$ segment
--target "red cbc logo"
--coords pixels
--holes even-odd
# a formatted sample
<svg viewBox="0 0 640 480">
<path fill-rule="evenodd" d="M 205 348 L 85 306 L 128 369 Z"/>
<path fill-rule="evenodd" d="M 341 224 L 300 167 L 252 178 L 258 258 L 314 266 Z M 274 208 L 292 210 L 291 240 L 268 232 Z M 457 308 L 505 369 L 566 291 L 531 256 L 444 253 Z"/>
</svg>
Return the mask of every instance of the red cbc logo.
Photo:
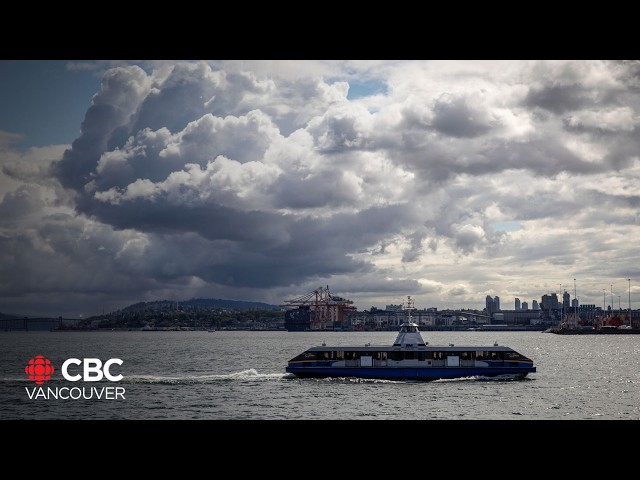
<svg viewBox="0 0 640 480">
<path fill-rule="evenodd" d="M 25 368 L 25 372 L 31 381 L 35 381 L 36 385 L 42 385 L 44 381 L 49 381 L 54 370 L 54 368 L 49 359 L 45 359 L 42 355 L 39 355 L 34 358 L 30 359 L 27 366 Z"/>
</svg>

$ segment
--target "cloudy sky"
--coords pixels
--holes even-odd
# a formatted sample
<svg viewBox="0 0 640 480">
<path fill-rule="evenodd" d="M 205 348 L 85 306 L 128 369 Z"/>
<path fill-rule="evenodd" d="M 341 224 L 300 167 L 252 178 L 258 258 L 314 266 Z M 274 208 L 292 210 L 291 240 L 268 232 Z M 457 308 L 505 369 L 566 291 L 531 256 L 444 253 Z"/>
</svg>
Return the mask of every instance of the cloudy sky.
<svg viewBox="0 0 640 480">
<path fill-rule="evenodd" d="M 608 304 L 627 306 L 630 277 L 632 308 L 640 308 L 640 62 L 577 61 L 266 61 L 182 62 L 0 61 L 0 312 L 75 317 L 115 310 L 138 301 L 208 297 L 279 303 L 324 285 L 362 309 L 399 302 L 412 294 L 418 307 L 483 308 L 486 295 L 500 296 L 502 308 L 512 308 L 515 296 L 527 302 L 566 289 L 574 296 L 574 277 L 580 303 Z"/>
</svg>

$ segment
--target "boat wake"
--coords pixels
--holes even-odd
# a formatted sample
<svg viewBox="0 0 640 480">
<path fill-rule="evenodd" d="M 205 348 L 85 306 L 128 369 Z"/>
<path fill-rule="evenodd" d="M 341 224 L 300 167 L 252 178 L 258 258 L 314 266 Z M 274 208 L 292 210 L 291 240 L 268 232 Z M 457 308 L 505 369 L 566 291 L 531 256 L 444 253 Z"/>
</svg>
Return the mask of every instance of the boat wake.
<svg viewBox="0 0 640 480">
<path fill-rule="evenodd" d="M 294 378 L 293 374 L 285 373 L 260 373 L 255 369 L 248 369 L 240 371 L 226 374 L 181 375 L 175 376 L 145 375 L 127 375 L 118 383 L 151 384 L 196 384 L 226 381 L 276 381 Z M 18 383 L 31 384 L 30 380 L 25 376 L 23 377 L 4 377 L 0 378 L 0 383 Z"/>
<path fill-rule="evenodd" d="M 299 378 L 292 374 L 290 377 L 284 377 L 284 379 L 288 379 L 301 381 L 306 382 L 319 382 L 342 383 L 377 384 L 382 383 L 386 384 L 401 383 L 408 383 L 407 381 L 401 380 L 375 379 L 364 378 L 350 377 L 334 377 L 312 378 Z"/>
<path fill-rule="evenodd" d="M 121 383 L 158 384 L 196 384 L 232 381 L 277 381 L 289 378 L 291 375 L 287 373 L 276 373 L 262 374 L 254 369 L 241 370 L 242 371 L 225 374 L 218 374 L 196 375 L 172 376 L 140 375 L 134 375 L 126 376 Z"/>
<path fill-rule="evenodd" d="M 499 382 L 524 381 L 530 381 L 534 379 L 526 377 L 524 378 L 516 374 L 504 374 L 496 376 L 484 376 L 480 375 L 464 377 L 457 378 L 443 379 L 433 380 L 437 383 L 452 382 L 476 382 L 480 381 Z"/>
<path fill-rule="evenodd" d="M 378 379 L 374 379 L 350 377 L 335 377 L 313 378 L 299 378 L 293 375 L 289 376 L 283 376 L 282 379 L 289 379 L 307 382 L 351 383 L 372 384 L 414 384 L 425 385 L 431 383 L 469 382 L 506 382 L 517 381 L 534 380 L 529 378 L 522 378 L 516 375 L 506 375 L 493 377 L 485 376 L 473 376 L 445 379 L 432 379 L 426 380 L 404 379 L 400 380 Z"/>
</svg>

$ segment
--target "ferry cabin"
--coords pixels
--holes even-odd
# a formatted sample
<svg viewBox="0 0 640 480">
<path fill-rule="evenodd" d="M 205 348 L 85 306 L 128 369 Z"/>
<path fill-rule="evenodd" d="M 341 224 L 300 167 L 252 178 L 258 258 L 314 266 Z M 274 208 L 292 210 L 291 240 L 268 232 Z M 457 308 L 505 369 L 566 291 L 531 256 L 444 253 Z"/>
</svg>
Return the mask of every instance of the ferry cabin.
<svg viewBox="0 0 640 480">
<path fill-rule="evenodd" d="M 345 367 L 477 367 L 488 366 L 499 367 L 522 366 L 531 366 L 531 360 L 508 347 L 500 346 L 486 347 L 465 347 L 445 346 L 417 348 L 413 350 L 409 350 L 384 346 L 372 346 L 352 347 L 313 347 L 288 362 L 295 364 L 301 363 L 310 366 Z"/>
</svg>

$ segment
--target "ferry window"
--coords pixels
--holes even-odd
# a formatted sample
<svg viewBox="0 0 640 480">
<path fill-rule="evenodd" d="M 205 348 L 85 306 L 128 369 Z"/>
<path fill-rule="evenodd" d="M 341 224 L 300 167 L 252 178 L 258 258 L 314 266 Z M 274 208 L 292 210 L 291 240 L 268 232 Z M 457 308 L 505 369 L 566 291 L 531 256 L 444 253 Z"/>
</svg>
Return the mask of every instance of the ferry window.
<svg viewBox="0 0 640 480">
<path fill-rule="evenodd" d="M 419 361 L 423 361 L 427 358 L 426 357 L 427 352 L 421 351 L 419 351 L 418 354 L 418 359 Z"/>
<path fill-rule="evenodd" d="M 377 360 L 387 360 L 387 352 L 375 352 L 374 355 L 374 359 Z"/>
<path fill-rule="evenodd" d="M 316 353 L 314 352 L 308 352 L 304 354 L 304 358 L 309 359 L 316 359 Z"/>
<path fill-rule="evenodd" d="M 404 352 L 404 359 L 408 360 L 412 360 L 415 359 L 415 352 L 411 351 L 406 351 L 408 352 Z"/>
<path fill-rule="evenodd" d="M 476 351 L 476 359 L 481 360 L 488 358 L 488 352 L 482 351 Z"/>
<path fill-rule="evenodd" d="M 345 360 L 357 360 L 361 357 L 360 356 L 359 352 L 352 351 L 343 352 L 345 353 Z"/>
<path fill-rule="evenodd" d="M 335 359 L 341 360 L 344 359 L 344 352 L 342 351 L 335 351 Z"/>
<path fill-rule="evenodd" d="M 403 359 L 403 352 L 398 351 L 395 351 L 391 352 L 391 359 L 395 361 L 399 361 Z"/>
<path fill-rule="evenodd" d="M 472 358 L 472 353 L 474 352 L 465 351 L 463 352 L 461 352 L 460 356 L 461 360 L 468 360 Z"/>
</svg>

